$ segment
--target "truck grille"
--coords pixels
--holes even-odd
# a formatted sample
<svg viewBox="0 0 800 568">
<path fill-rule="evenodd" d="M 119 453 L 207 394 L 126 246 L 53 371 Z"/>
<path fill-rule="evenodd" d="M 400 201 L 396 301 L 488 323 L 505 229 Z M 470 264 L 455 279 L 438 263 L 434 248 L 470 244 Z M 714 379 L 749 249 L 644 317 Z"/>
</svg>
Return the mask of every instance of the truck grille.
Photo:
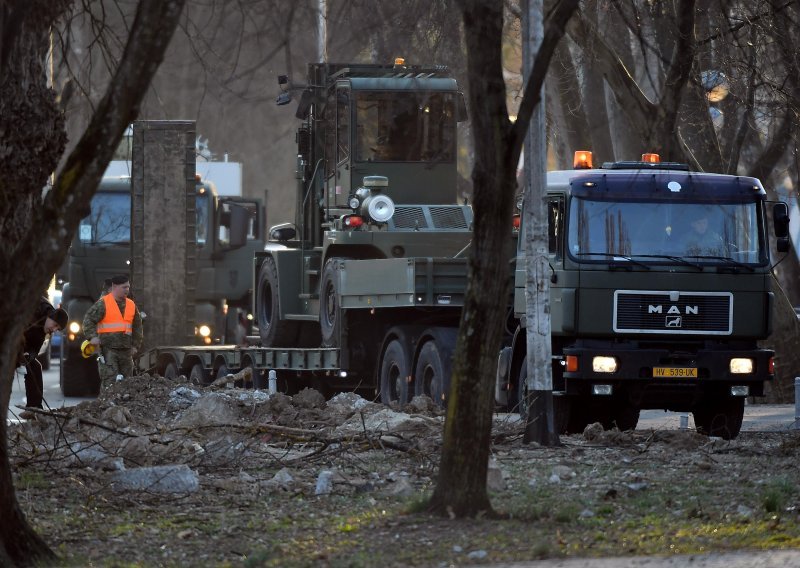
<svg viewBox="0 0 800 568">
<path fill-rule="evenodd" d="M 424 206 L 396 206 L 394 214 L 389 223 L 389 230 L 468 230 L 471 219 L 470 208 L 459 206 Z"/>
<path fill-rule="evenodd" d="M 614 296 L 614 332 L 652 334 L 719 335 L 730 335 L 732 331 L 733 307 L 733 295 L 728 292 L 691 292 L 639 291 L 617 290 Z"/>
</svg>

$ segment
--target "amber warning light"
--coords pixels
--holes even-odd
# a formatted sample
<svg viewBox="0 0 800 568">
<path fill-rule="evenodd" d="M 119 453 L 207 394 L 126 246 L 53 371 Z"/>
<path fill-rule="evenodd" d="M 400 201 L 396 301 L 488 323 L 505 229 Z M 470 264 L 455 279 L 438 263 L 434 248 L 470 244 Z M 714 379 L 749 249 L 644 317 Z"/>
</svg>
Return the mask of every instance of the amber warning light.
<svg viewBox="0 0 800 568">
<path fill-rule="evenodd" d="M 592 160 L 592 151 L 578 150 L 580 151 L 575 151 L 574 156 L 573 165 L 574 169 L 590 169 L 593 167 Z"/>
<path fill-rule="evenodd" d="M 642 156 L 641 161 L 647 163 L 660 163 L 660 158 L 659 154 L 655 153 L 643 153 Z"/>
</svg>

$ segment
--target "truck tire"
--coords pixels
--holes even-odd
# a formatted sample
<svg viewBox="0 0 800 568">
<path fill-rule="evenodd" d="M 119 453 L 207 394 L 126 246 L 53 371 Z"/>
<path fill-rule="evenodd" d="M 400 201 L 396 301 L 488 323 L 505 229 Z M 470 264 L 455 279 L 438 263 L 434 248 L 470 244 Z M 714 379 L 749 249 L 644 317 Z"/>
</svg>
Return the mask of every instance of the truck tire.
<svg viewBox="0 0 800 568">
<path fill-rule="evenodd" d="M 638 424 L 640 413 L 640 409 L 632 405 L 626 400 L 619 400 L 614 406 L 611 416 L 611 427 L 615 427 L 621 431 L 635 430 Z"/>
<path fill-rule="evenodd" d="M 389 342 L 382 356 L 379 371 L 379 381 L 381 402 L 386 405 L 397 404 L 402 406 L 410 402 L 411 380 L 411 354 L 407 344 L 401 339 L 395 338 Z"/>
<path fill-rule="evenodd" d="M 289 347 L 294 346 L 297 336 L 298 327 L 297 322 L 280 319 L 280 293 L 279 280 L 275 260 L 271 257 L 266 257 L 262 263 L 259 271 L 256 301 L 256 307 L 259 332 L 263 347 Z"/>
<path fill-rule="evenodd" d="M 339 347 L 342 314 L 339 301 L 338 266 L 339 258 L 331 258 L 325 264 L 320 278 L 319 307 L 320 311 L 319 318 L 322 345 L 326 347 Z"/>
<path fill-rule="evenodd" d="M 727 440 L 735 439 L 740 432 L 743 420 L 744 406 L 744 398 L 722 397 L 713 399 L 707 399 L 692 411 L 698 433 L 710 436 L 720 437 Z"/>
<path fill-rule="evenodd" d="M 59 371 L 60 388 L 64 397 L 76 397 L 95 396 L 99 393 L 100 381 L 96 357 L 84 359 L 76 348 L 75 349 L 66 354 L 68 356 L 62 359 Z"/>
<path fill-rule="evenodd" d="M 582 433 L 584 426 L 580 426 L 581 419 L 578 414 L 574 397 L 553 394 L 554 427 L 557 433 L 562 434 L 578 433 L 578 427 Z M 519 413 L 522 419 L 526 420 L 528 415 L 527 396 L 527 356 L 522 361 L 520 370 L 518 374 L 511 411 Z"/>
<path fill-rule="evenodd" d="M 430 335 L 431 339 L 427 340 L 419 351 L 415 367 L 414 377 L 415 395 L 428 395 L 438 407 L 446 408 L 452 370 L 452 358 L 457 338 L 457 329 L 442 328 L 426 331 L 424 335 Z"/>
</svg>

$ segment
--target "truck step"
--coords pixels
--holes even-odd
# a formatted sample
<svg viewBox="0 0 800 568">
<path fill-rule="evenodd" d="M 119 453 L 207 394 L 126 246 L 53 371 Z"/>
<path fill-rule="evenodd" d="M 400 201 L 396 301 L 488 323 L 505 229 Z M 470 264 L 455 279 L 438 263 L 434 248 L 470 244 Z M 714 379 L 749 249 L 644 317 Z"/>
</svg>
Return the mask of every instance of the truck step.
<svg viewBox="0 0 800 568">
<path fill-rule="evenodd" d="M 319 299 L 319 294 L 315 293 L 305 293 L 301 294 L 297 294 L 300 299 L 309 300 Z"/>
</svg>

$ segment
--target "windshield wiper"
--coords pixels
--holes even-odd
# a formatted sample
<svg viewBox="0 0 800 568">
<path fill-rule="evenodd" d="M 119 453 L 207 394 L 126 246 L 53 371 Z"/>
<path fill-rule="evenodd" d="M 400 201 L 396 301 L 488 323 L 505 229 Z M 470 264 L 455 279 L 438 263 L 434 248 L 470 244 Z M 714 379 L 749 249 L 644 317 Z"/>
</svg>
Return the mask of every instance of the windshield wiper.
<svg viewBox="0 0 800 568">
<path fill-rule="evenodd" d="M 689 258 L 705 259 L 712 260 L 718 260 L 723 261 L 736 268 L 742 268 L 747 270 L 750 272 L 754 272 L 755 270 L 752 266 L 735 260 L 729 257 L 722 256 L 704 255 L 689 255 Z"/>
<path fill-rule="evenodd" d="M 651 267 L 650 266 L 641 262 L 635 260 L 628 255 L 611 253 L 591 252 L 582 252 L 577 254 L 577 256 L 592 255 L 597 256 L 608 257 L 612 257 L 614 259 L 624 260 L 636 265 L 644 268 L 650 271 Z M 622 265 L 616 265 L 612 264 L 612 267 L 616 266 L 625 267 Z"/>
<path fill-rule="evenodd" d="M 700 265 L 689 261 L 685 258 L 680 256 L 666 255 L 642 254 L 638 254 L 634 256 L 649 258 L 662 258 L 674 261 L 682 264 L 688 266 L 701 270 L 704 268 Z"/>
</svg>

